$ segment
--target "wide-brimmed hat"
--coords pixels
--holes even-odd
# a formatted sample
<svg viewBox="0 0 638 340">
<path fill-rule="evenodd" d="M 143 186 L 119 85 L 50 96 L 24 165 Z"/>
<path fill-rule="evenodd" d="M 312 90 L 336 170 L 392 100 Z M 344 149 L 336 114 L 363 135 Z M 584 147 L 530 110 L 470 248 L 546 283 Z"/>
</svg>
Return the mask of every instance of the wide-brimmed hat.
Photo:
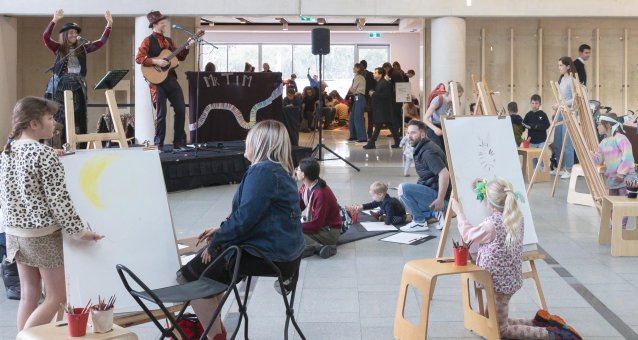
<svg viewBox="0 0 638 340">
<path fill-rule="evenodd" d="M 74 23 L 65 23 L 60 30 L 59 33 L 62 33 L 71 29 L 75 29 L 79 34 L 81 32 L 81 28 L 78 24 Z"/>
<path fill-rule="evenodd" d="M 147 18 L 149 22 L 149 28 L 152 28 L 153 24 L 155 24 L 160 21 L 167 18 L 167 17 L 163 15 L 158 11 L 152 11 L 147 14 Z"/>
</svg>

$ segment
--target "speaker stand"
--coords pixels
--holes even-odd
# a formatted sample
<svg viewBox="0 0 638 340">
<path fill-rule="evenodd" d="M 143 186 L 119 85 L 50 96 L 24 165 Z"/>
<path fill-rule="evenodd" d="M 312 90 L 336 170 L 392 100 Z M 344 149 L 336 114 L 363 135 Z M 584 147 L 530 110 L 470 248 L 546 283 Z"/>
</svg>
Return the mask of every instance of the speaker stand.
<svg viewBox="0 0 638 340">
<path fill-rule="evenodd" d="M 313 155 L 317 154 L 316 158 L 318 161 L 335 160 L 341 160 L 360 173 L 360 169 L 349 161 L 344 158 L 328 147 L 323 143 L 322 133 L 322 129 L 323 123 L 322 124 L 323 106 L 323 92 L 321 88 L 323 79 L 322 64 L 322 54 L 319 54 L 319 85 L 318 102 L 319 100 L 317 122 L 319 133 L 319 140 L 317 145 L 313 150 Z M 324 149 L 332 154 L 338 158 L 330 159 L 324 159 L 322 152 L 323 148 Z"/>
</svg>

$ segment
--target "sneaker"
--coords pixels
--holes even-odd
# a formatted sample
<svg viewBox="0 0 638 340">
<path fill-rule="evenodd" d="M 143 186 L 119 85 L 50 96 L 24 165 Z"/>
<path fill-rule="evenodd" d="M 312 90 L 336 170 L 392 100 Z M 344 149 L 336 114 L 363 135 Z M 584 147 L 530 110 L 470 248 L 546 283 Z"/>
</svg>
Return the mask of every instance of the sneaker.
<svg viewBox="0 0 638 340">
<path fill-rule="evenodd" d="M 408 224 L 400 228 L 401 231 L 408 232 L 419 232 L 428 231 L 429 227 L 424 223 L 426 222 L 419 222 L 413 221 Z"/>
<path fill-rule="evenodd" d="M 570 330 L 565 328 L 549 327 L 547 327 L 548 334 L 550 340 L 581 340 L 582 338 L 578 335 L 574 333 Z"/>
<path fill-rule="evenodd" d="M 285 280 L 284 280 L 283 284 L 285 292 L 285 295 L 289 295 L 292 290 L 292 279 L 294 278 L 289 278 Z M 282 295 L 281 288 L 280 283 L 279 285 L 279 280 L 275 280 L 273 286 L 274 284 L 274 288 L 278 294 Z"/>
<path fill-rule="evenodd" d="M 314 255 L 316 251 L 315 247 L 310 245 L 306 245 L 302 253 L 302 258 L 304 258 L 309 257 Z"/>
<path fill-rule="evenodd" d="M 333 256 L 337 253 L 337 247 L 334 245 L 325 245 L 323 246 L 322 246 L 318 253 L 321 258 L 326 259 Z"/>
<path fill-rule="evenodd" d="M 557 174 L 557 170 L 555 169 L 550 171 L 550 175 L 555 176 Z"/>
<path fill-rule="evenodd" d="M 560 178 L 563 179 L 569 179 L 571 176 L 570 172 L 566 171 L 562 171 L 560 175 Z"/>
</svg>

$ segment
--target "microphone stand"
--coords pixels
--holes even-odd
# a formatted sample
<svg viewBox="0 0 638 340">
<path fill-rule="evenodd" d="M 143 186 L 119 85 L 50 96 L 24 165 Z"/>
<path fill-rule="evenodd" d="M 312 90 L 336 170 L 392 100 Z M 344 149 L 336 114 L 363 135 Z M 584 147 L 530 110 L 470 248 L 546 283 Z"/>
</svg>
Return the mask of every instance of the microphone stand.
<svg viewBox="0 0 638 340">
<path fill-rule="evenodd" d="M 198 124 L 199 116 L 199 107 L 200 85 L 201 81 L 200 77 L 201 73 L 201 65 L 200 65 L 202 50 L 202 45 L 206 44 L 211 46 L 217 49 L 217 47 L 213 44 L 196 35 L 195 33 L 185 29 L 179 26 L 172 26 L 175 28 L 184 32 L 197 42 L 198 48 L 196 59 L 196 65 L 197 69 L 196 74 L 196 80 L 197 82 L 196 87 L 195 112 L 195 140 L 193 144 L 195 152 L 195 158 L 199 157 L 198 156 L 198 151 L 201 146 L 198 139 L 198 132 L 199 128 Z M 207 144 L 205 144 L 205 148 L 207 148 Z"/>
<path fill-rule="evenodd" d="M 85 41 L 75 48 L 71 50 L 62 58 L 55 62 L 54 63 L 49 69 L 45 70 L 44 74 L 50 71 L 53 71 L 58 64 L 66 60 L 67 59 L 79 49 L 84 47 L 87 44 L 91 42 L 87 40 L 83 40 Z"/>
</svg>

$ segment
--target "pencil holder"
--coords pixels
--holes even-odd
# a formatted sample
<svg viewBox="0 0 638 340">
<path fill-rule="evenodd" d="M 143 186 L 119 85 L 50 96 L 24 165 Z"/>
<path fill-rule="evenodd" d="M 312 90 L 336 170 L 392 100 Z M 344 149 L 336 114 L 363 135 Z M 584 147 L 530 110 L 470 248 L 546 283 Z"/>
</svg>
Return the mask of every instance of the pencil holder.
<svg viewBox="0 0 638 340">
<path fill-rule="evenodd" d="M 465 266 L 467 265 L 468 255 L 468 248 L 462 247 L 458 248 L 453 248 L 454 254 L 454 261 L 456 266 Z"/>
<path fill-rule="evenodd" d="M 89 314 L 88 312 L 81 314 L 84 308 L 74 308 L 74 314 L 67 314 L 67 318 L 70 337 L 81 337 L 85 335 L 86 331 Z"/>
<path fill-rule="evenodd" d="M 91 309 L 91 325 L 94 333 L 105 333 L 111 331 L 113 327 L 113 308 L 105 311 L 95 310 L 97 309 Z"/>
</svg>

